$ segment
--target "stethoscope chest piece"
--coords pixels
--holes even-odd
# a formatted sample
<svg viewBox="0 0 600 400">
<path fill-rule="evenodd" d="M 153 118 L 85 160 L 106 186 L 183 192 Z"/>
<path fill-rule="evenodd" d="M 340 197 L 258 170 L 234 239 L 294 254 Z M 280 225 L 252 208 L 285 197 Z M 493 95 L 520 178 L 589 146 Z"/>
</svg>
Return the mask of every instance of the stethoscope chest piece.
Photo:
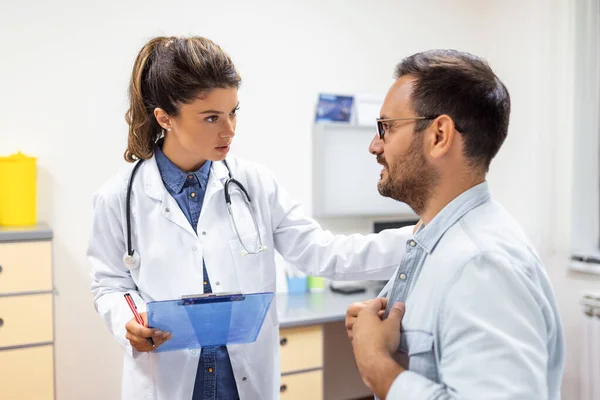
<svg viewBox="0 0 600 400">
<path fill-rule="evenodd" d="M 133 256 L 126 253 L 123 257 L 123 263 L 125 267 L 129 269 L 133 269 L 137 268 L 140 264 L 140 258 L 137 252 L 133 252 Z"/>
</svg>

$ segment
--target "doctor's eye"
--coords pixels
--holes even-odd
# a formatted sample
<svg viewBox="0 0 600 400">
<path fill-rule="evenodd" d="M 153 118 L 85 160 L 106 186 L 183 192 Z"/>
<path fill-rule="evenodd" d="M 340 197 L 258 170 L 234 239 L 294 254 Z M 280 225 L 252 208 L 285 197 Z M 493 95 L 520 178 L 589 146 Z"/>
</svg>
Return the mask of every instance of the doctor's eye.
<svg viewBox="0 0 600 400">
<path fill-rule="evenodd" d="M 239 110 L 239 106 L 237 107 L 232 111 L 230 115 L 235 116 L 237 115 L 237 111 Z"/>
<path fill-rule="evenodd" d="M 214 123 L 218 121 L 219 117 L 216 115 L 211 115 L 213 116 L 206 117 L 205 120 L 206 121 L 210 123 Z"/>
</svg>

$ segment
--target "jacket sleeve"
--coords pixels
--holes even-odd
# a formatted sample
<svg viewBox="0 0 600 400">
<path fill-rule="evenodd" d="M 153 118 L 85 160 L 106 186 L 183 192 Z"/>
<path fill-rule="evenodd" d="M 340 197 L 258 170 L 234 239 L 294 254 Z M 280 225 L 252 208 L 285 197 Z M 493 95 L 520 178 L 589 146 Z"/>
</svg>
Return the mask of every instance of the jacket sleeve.
<svg viewBox="0 0 600 400">
<path fill-rule="evenodd" d="M 130 293 L 140 313 L 146 311 L 145 303 L 140 296 L 129 270 L 123 265 L 123 256 L 126 250 L 123 227 L 117 207 L 111 204 L 107 196 L 97 194 L 94 198 L 94 209 L 91 236 L 88 243 L 87 255 L 92 267 L 91 275 L 92 279 L 91 289 L 94 299 L 95 308 L 117 341 L 130 356 L 134 353 L 132 348 L 125 336 L 126 332 L 125 324 L 134 317 L 124 298 L 124 293 Z"/>
<path fill-rule="evenodd" d="M 384 230 L 378 234 L 369 234 L 335 235 L 321 227 L 315 220 L 306 216 L 299 204 L 293 201 L 289 195 L 276 181 L 270 172 L 264 169 L 259 172 L 266 191 L 269 195 L 268 201 L 271 212 L 271 226 L 277 251 L 288 261 L 307 274 L 314 276 L 324 276 L 332 279 L 347 280 L 366 279 L 364 280 L 390 279 L 405 253 L 406 243 L 412 236 L 413 225 L 397 229 Z"/>
</svg>

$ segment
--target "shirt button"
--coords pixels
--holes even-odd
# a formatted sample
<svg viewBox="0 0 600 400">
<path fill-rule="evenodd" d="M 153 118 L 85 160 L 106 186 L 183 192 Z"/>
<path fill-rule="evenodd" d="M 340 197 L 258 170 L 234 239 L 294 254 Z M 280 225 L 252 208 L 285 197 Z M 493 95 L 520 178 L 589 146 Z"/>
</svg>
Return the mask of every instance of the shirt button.
<svg viewBox="0 0 600 400">
<path fill-rule="evenodd" d="M 193 179 L 194 176 L 190 174 L 188 177 L 189 179 Z"/>
<path fill-rule="evenodd" d="M 400 274 L 400 279 L 404 281 L 405 280 L 407 279 L 407 275 L 405 273 L 401 273 L 403 274 Z"/>
<path fill-rule="evenodd" d="M 190 196 L 193 198 L 196 196 L 195 192 L 192 192 Z"/>
<path fill-rule="evenodd" d="M 416 242 L 413 240 L 412 239 L 409 243 L 411 247 L 415 247 L 416 246 Z"/>
<path fill-rule="evenodd" d="M 207 281 L 203 281 L 203 284 L 206 285 L 209 283 Z"/>
<path fill-rule="evenodd" d="M 208 372 L 211 373 L 213 372 L 213 368 L 208 368 Z"/>
<path fill-rule="evenodd" d="M 196 251 L 197 249 L 194 245 L 192 248 L 193 251 Z"/>
</svg>

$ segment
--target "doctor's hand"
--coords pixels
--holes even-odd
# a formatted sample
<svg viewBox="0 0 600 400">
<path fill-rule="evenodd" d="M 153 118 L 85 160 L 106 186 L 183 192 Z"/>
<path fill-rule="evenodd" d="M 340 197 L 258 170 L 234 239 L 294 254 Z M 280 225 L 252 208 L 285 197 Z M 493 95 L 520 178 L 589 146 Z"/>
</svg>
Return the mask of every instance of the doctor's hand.
<svg viewBox="0 0 600 400">
<path fill-rule="evenodd" d="M 350 340 L 353 341 L 353 327 L 356 321 L 356 319 L 360 311 L 362 310 L 370 304 L 376 302 L 377 306 L 375 307 L 381 307 L 377 314 L 382 319 L 387 305 L 387 298 L 376 298 L 368 301 L 354 303 L 349 306 L 346 313 L 345 324 L 347 330 L 347 334 Z"/>
<path fill-rule="evenodd" d="M 126 337 L 134 349 L 139 352 L 151 352 L 173 336 L 168 332 L 163 332 L 152 328 L 148 328 L 147 313 L 143 311 L 140 315 L 144 321 L 144 325 L 140 325 L 134 318 L 126 324 Z M 147 340 L 151 337 L 154 342 L 154 346 Z"/>
</svg>

